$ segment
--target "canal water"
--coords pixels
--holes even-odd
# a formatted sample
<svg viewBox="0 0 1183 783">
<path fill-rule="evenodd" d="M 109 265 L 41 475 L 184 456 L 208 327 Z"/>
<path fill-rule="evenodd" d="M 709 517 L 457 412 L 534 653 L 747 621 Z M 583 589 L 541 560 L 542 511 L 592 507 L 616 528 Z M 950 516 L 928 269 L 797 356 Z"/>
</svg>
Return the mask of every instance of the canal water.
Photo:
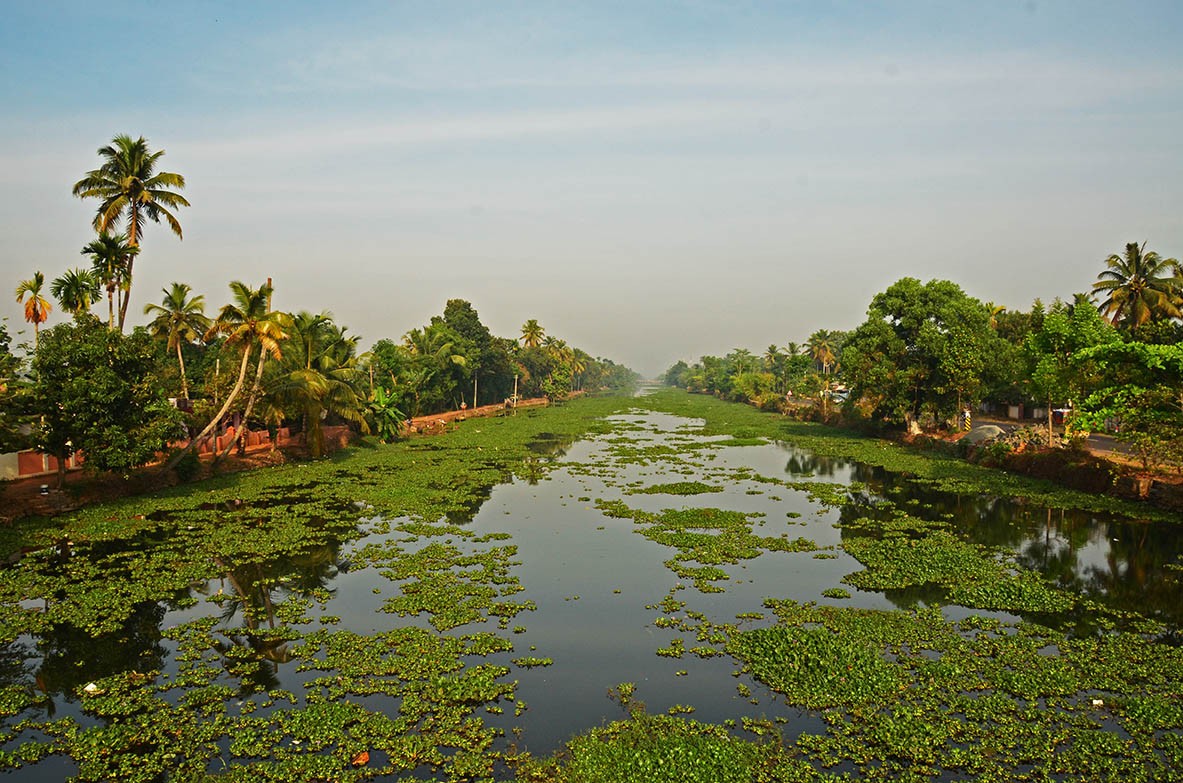
<svg viewBox="0 0 1183 783">
<path fill-rule="evenodd" d="M 1105 604 L 1159 618 L 1178 630 L 1183 599 L 1176 576 L 1183 544 L 1183 526 L 1131 521 L 1093 512 L 1053 510 L 1004 498 L 946 493 L 857 462 L 820 458 L 787 444 L 730 445 L 729 439 L 700 435 L 702 422 L 640 409 L 612 418 L 612 431 L 571 444 L 547 436 L 536 441 L 531 459 L 459 523 L 475 535 L 506 534 L 516 550 L 509 567 L 524 589 L 513 598 L 537 607 L 514 618 L 509 628 L 515 651 L 488 656 L 496 664 L 527 654 L 551 660 L 549 665 L 513 670 L 520 708 L 482 717 L 506 731 L 506 741 L 539 755 L 553 752 L 573 735 L 624 716 L 608 691 L 629 682 L 650 712 L 678 711 L 714 725 L 758 717 L 778 723 L 787 736 L 824 730 L 819 717 L 786 705 L 783 699 L 740 671 L 730 655 L 658 655 L 681 636 L 687 649 L 699 643 L 671 625 L 692 611 L 713 623 L 755 627 L 772 622 L 761 604 L 768 597 L 881 610 L 943 602 L 941 594 L 921 591 L 870 592 L 843 585 L 842 577 L 863 567 L 842 549 L 843 521 L 881 509 L 886 500 L 920 518 L 950 520 L 964 539 L 1012 552 L 1016 564 Z M 165 602 L 140 605 L 121 636 L 98 643 L 85 634 L 19 639 L 6 650 L 0 674 L 10 682 L 31 678 L 51 697 L 44 718 L 71 717 L 86 725 L 75 694 L 88 682 L 117 671 L 157 669 L 176 675 L 178 646 L 161 631 L 213 612 L 224 630 L 259 622 L 199 600 L 217 593 L 260 594 L 277 603 L 286 595 L 312 591 L 328 596 L 323 612 L 340 619 L 333 627 L 368 634 L 402 624 L 429 627 L 426 619 L 382 612 L 383 602 L 398 590 L 377 568 L 351 567 L 361 549 L 391 536 L 389 520 L 363 516 L 361 539 L 330 542 L 297 558 L 279 558 L 194 587 L 197 604 L 178 609 Z M 668 509 L 720 509 L 744 513 L 759 536 L 813 542 L 805 551 L 763 551 L 720 567 L 727 577 L 706 593 L 669 565 L 676 551 L 641 534 L 634 518 L 605 514 L 605 501 L 654 515 Z M 298 671 L 287 644 L 252 651 L 266 660 L 257 686 L 297 691 L 310 675 Z M 76 771 L 71 761 L 52 758 L 9 774 L 10 781 L 60 780 Z M 828 505 L 807 487 L 817 483 L 836 485 L 850 503 Z M 1063 618 L 1066 629 L 1089 633 L 1087 618 Z M 949 618 L 990 613 L 943 606 Z M 698 494 L 674 494 L 690 485 Z M 844 588 L 850 597 L 835 597 L 835 588 Z M 459 538 L 460 548 L 477 545 Z"/>
</svg>

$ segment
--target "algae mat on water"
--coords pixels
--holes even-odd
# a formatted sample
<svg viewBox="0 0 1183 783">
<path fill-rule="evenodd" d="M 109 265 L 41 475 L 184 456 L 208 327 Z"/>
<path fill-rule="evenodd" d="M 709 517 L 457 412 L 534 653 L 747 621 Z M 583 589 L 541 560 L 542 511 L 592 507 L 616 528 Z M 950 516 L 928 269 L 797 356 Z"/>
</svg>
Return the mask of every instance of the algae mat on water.
<svg viewBox="0 0 1183 783">
<path fill-rule="evenodd" d="M 931 488 L 1019 495 L 1057 507 L 1095 504 L 1095 499 L 812 426 L 702 397 L 665 392 L 634 399 L 594 399 L 508 418 L 472 420 L 437 438 L 353 449 L 328 460 L 234 476 L 2 531 L 5 551 L 14 555 L 1 583 L 0 764 L 16 770 L 12 779 L 325 781 L 379 779 L 598 781 L 602 780 L 1021 779 L 1171 779 L 1182 761 L 1178 629 L 1146 609 L 1120 609 L 1034 573 L 1003 548 L 969 542 L 953 521 L 859 486 L 799 475 L 784 477 L 720 465 L 718 453 L 743 454 L 745 445 L 793 439 L 821 457 L 853 458 L 909 473 Z M 616 692 L 633 717 L 574 738 L 565 753 L 540 759 L 518 751 L 500 728 L 527 711 L 518 683 L 553 663 L 524 644 L 535 607 L 519 577 L 519 540 L 469 522 L 499 483 L 540 481 L 559 468 L 603 482 L 595 500 L 604 521 L 626 525 L 643 545 L 659 547 L 675 589 L 653 604 L 653 627 L 681 634 L 651 653 L 678 666 L 683 655 L 733 664 L 744 699 L 762 682 L 786 702 L 822 719 L 821 731 L 787 736 L 784 723 L 743 719 L 714 726 L 680 717 L 647 715 L 623 684 Z M 729 622 L 698 606 L 735 585 L 728 572 L 767 557 L 833 558 L 835 548 L 772 531 L 769 517 L 726 505 L 744 499 L 776 507 L 774 494 L 807 498 L 841 529 L 840 551 L 859 567 L 841 580 L 859 595 L 885 593 L 913 606 L 893 611 L 815 604 L 776 594 Z M 566 444 L 597 435 L 604 458 L 581 465 L 556 460 Z M 696 420 L 653 440 L 643 411 L 665 411 Z M 623 464 L 682 475 L 679 479 L 635 482 L 623 477 Z M 1068 613 L 1089 618 L 1086 633 L 1056 623 Z M 836 580 L 823 595 L 851 600 Z M 792 510 L 778 524 L 798 524 Z"/>
<path fill-rule="evenodd" d="M 0 586 L 0 636 L 5 644 L 0 670 L 0 766 L 16 771 L 14 780 L 60 779 L 133 781 L 227 779 L 301 781 L 382 778 L 410 771 L 459 781 L 489 777 L 502 754 L 492 749 L 498 734 L 481 716 L 524 709 L 514 698 L 513 670 L 546 665 L 538 656 L 511 656 L 510 621 L 532 606 L 513 597 L 522 589 L 512 571 L 515 549 L 498 536 L 477 536 L 463 526 L 495 486 L 516 476 L 545 472 L 549 458 L 539 443 L 563 445 L 603 427 L 602 418 L 628 404 L 624 399 L 601 399 L 503 418 L 473 420 L 444 435 L 387 446 L 363 445 L 321 461 L 234 475 L 48 520 L 34 520 L 0 533 L 9 563 Z M 374 573 L 373 611 L 408 618 L 391 628 L 348 629 L 326 606 L 341 604 L 328 586 L 343 571 Z M 487 622 L 501 631 L 470 630 Z"/>
</svg>

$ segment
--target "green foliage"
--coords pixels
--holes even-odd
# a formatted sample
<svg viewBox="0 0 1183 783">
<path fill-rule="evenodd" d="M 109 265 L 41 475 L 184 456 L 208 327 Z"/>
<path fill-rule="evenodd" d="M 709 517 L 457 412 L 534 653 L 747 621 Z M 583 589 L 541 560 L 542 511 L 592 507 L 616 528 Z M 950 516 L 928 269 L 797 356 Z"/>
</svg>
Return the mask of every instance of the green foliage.
<svg viewBox="0 0 1183 783">
<path fill-rule="evenodd" d="M 1117 426 L 1116 437 L 1131 445 L 1146 470 L 1174 459 L 1183 444 L 1183 346 L 1112 342 L 1078 350 L 1072 357 L 1073 368 L 1089 368 L 1096 379 L 1088 396 L 1081 402 L 1077 425 L 1086 429 L 1104 430 L 1107 424 Z"/>
<path fill-rule="evenodd" d="M 85 453 L 87 466 L 95 470 L 126 470 L 150 461 L 179 431 L 179 413 L 170 405 L 160 384 L 150 338 L 141 329 L 126 337 L 90 317 L 73 324 L 62 324 L 44 333 L 34 360 L 30 395 L 32 410 L 40 418 L 34 437 L 38 447 L 62 459 L 80 450 Z"/>
<path fill-rule="evenodd" d="M 396 440 L 407 417 L 396 405 L 396 399 L 394 395 L 387 392 L 383 386 L 375 386 L 371 397 L 367 404 L 367 417 L 371 431 L 381 440 L 388 443 Z"/>
<path fill-rule="evenodd" d="M 745 662 L 745 667 L 756 679 L 789 696 L 793 704 L 813 709 L 818 709 L 842 705 L 848 707 L 887 700 L 902 688 L 905 681 L 901 670 L 884 659 L 868 640 L 849 633 L 838 633 L 826 628 L 792 628 L 776 627 L 738 633 L 732 637 L 726 651 Z"/>
<path fill-rule="evenodd" d="M 181 482 L 187 482 L 192 480 L 200 471 L 200 459 L 195 452 L 190 451 L 181 456 L 172 467 L 174 471 Z"/>
<path fill-rule="evenodd" d="M 664 563 L 680 578 L 691 581 L 704 594 L 723 590 L 716 583 L 730 579 L 719 566 L 756 558 L 765 551 L 804 552 L 817 549 L 817 544 L 805 538 L 790 540 L 786 538 L 755 535 L 751 517 L 740 512 L 713 508 L 697 509 L 668 509 L 656 514 L 630 508 L 620 501 L 597 501 L 597 507 L 607 515 L 620 518 L 632 518 L 639 526 L 638 533 L 655 542 L 676 549 L 678 553 Z"/>
<path fill-rule="evenodd" d="M 328 313 L 313 314 L 302 312 L 292 316 L 287 338 L 281 345 L 282 355 L 269 368 L 264 385 L 275 420 L 298 419 L 304 426 L 311 455 L 316 458 L 323 454 L 322 422 L 331 418 L 356 424 L 363 433 L 368 433 L 367 408 L 363 391 L 364 377 L 357 365 L 356 346 L 357 338 L 346 335 L 346 329 L 337 326 Z"/>
<path fill-rule="evenodd" d="M 1127 243 L 1124 255 L 1112 254 L 1106 260 L 1106 269 L 1102 271 L 1093 287 L 1095 293 L 1103 294 L 1107 297 L 1101 304 L 1101 311 L 1110 317 L 1112 322 L 1130 330 L 1152 322 L 1178 318 L 1183 314 L 1183 296 L 1181 268 L 1177 259 L 1163 259 L 1155 251 L 1146 252 L 1146 242 L 1140 246 L 1136 243 Z"/>
<path fill-rule="evenodd" d="M 16 450 L 25 444 L 26 439 L 19 429 L 23 419 L 20 401 L 18 395 L 25 383 L 18 377 L 20 362 L 10 351 L 10 338 L 6 322 L 0 320 L 0 452 Z"/>
<path fill-rule="evenodd" d="M 1035 398 L 1046 402 L 1049 409 L 1072 399 L 1081 399 L 1096 378 L 1096 369 L 1074 358 L 1077 353 L 1091 347 L 1119 342 L 1119 338 L 1114 329 L 1104 322 L 1096 308 L 1084 301 L 1069 308 L 1057 302 L 1043 319 L 1040 328 L 1028 336 L 1025 346 L 1029 364 L 1029 379 L 1030 391 Z"/>
<path fill-rule="evenodd" d="M 577 737 L 568 744 L 569 759 L 563 779 L 572 783 L 618 783 L 622 781 L 646 781 L 652 783 L 752 783 L 771 764 L 763 747 L 731 736 L 725 729 L 669 716 L 650 716 L 641 714 L 628 721 L 621 721 Z"/>
<path fill-rule="evenodd" d="M 641 489 L 630 490 L 629 494 L 660 494 L 683 495 L 695 495 L 707 493 L 715 493 L 724 491 L 723 487 L 711 485 L 696 481 L 685 481 L 652 485 Z"/>
<path fill-rule="evenodd" d="M 847 338 L 842 353 L 843 376 L 851 386 L 853 398 L 868 400 L 873 417 L 896 424 L 919 420 L 938 425 L 953 418 L 961 408 L 977 404 L 982 392 L 984 370 L 1001 341 L 989 326 L 989 312 L 981 302 L 965 294 L 955 283 L 937 280 L 924 284 L 913 278 L 903 278 L 872 299 L 866 321 Z"/>
</svg>

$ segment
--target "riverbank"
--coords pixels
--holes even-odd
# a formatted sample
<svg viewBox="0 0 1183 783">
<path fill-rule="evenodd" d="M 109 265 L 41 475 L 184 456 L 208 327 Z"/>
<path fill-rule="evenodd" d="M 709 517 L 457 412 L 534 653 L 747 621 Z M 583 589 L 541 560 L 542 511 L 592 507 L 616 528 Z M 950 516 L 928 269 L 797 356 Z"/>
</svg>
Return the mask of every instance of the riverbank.
<svg viewBox="0 0 1183 783">
<path fill-rule="evenodd" d="M 692 394 L 673 388 L 655 392 L 651 403 L 681 415 L 706 417 L 705 431 L 711 434 L 746 438 L 761 437 L 793 443 L 824 457 L 853 460 L 910 475 L 950 491 L 981 492 L 1022 498 L 1055 508 L 1074 507 L 1116 513 L 1135 518 L 1180 519 L 1177 511 L 1113 493 L 1091 492 L 1052 478 L 1068 475 L 1069 467 L 1043 476 L 1034 468 L 1030 474 L 974 463 L 966 459 L 952 440 L 925 438 L 908 442 L 902 437 L 891 439 L 833 425 L 790 418 L 743 404 L 724 401 L 709 395 Z M 1031 451 L 1025 458 L 1037 463 Z M 638 405 L 646 405 L 646 398 L 638 398 Z"/>
<path fill-rule="evenodd" d="M 56 489 L 56 475 L 32 477 L 5 482 L 0 491 L 0 525 L 10 525 L 16 520 L 32 516 L 54 516 L 92 505 L 159 491 L 180 484 L 206 480 L 216 476 L 299 462 L 307 458 L 307 451 L 302 442 L 279 448 L 268 442 L 260 442 L 247 448 L 241 457 L 235 452 L 220 458 L 210 453 L 199 455 L 196 472 L 183 483 L 173 471 L 163 471 L 158 464 L 147 465 L 123 475 L 111 473 L 92 473 L 83 468 L 68 472 L 65 489 Z M 404 437 L 414 438 L 438 435 L 466 420 L 506 415 L 519 409 L 524 410 L 548 406 L 547 398 L 520 399 L 514 408 L 503 404 L 487 405 L 472 409 L 449 411 L 409 418 L 404 425 Z M 323 428 L 325 456 L 357 442 L 361 438 L 348 427 L 336 426 Z"/>
</svg>

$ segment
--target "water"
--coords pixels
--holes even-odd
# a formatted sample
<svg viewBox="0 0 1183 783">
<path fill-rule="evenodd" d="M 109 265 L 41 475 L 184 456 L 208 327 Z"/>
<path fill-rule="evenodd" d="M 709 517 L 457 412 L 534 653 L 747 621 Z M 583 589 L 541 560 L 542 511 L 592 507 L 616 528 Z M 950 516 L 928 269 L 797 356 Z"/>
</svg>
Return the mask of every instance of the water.
<svg viewBox="0 0 1183 783">
<path fill-rule="evenodd" d="M 509 533 L 517 550 L 512 571 L 525 589 L 513 598 L 537 605 L 511 622 L 515 652 L 491 655 L 488 660 L 506 665 L 519 654 L 552 658 L 553 666 L 513 671 L 526 712 L 482 716 L 535 754 L 552 753 L 573 735 L 623 716 L 608 690 L 629 681 L 652 713 L 689 704 L 695 719 L 716 724 L 748 717 L 778 721 L 787 736 L 824 729 L 817 716 L 796 709 L 746 675 L 729 656 L 669 658 L 654 653 L 685 633 L 657 625 L 666 614 L 655 606 L 668 596 L 687 605 L 673 617 L 699 611 L 714 623 L 735 623 L 739 614 L 760 613 L 766 596 L 885 610 L 940 600 L 939 591 L 852 592 L 846 601 L 822 595 L 862 566 L 842 550 L 842 522 L 874 511 L 884 497 L 919 517 L 951 519 L 959 533 L 975 543 L 1006 547 L 1022 566 L 1107 605 L 1156 617 L 1178 630 L 1183 596 L 1176 570 L 1183 547 L 1183 527 L 1118 519 L 1101 514 L 1041 508 L 1002 498 L 941 493 L 879 469 L 844 460 L 821 459 L 786 444 L 718 448 L 694 433 L 698 423 L 660 413 L 636 412 L 615 419 L 623 431 L 572 444 L 542 437 L 517 477 L 493 488 L 484 503 L 452 518 L 476 534 Z M 49 695 L 39 719 L 71 717 L 85 725 L 94 721 L 80 710 L 75 695 L 86 683 L 115 672 L 157 670 L 176 676 L 178 646 L 163 630 L 214 613 L 226 635 L 224 681 L 247 693 L 281 688 L 297 692 L 311 675 L 297 672 L 289 643 L 262 643 L 236 631 L 284 625 L 274 609 L 287 597 L 316 593 L 324 598 L 323 614 L 340 617 L 327 627 L 369 634 L 398 625 L 429 626 L 425 617 L 402 618 L 381 611 L 382 602 L 398 589 L 375 568 L 349 568 L 360 547 L 393 533 L 372 534 L 310 546 L 299 555 L 243 564 L 221 563 L 223 575 L 163 601 L 143 601 L 118 632 L 95 637 L 64 625 L 43 635 L 19 637 L 0 654 L 0 684 L 23 684 Z M 723 592 L 701 593 L 665 565 L 675 551 L 639 535 L 634 520 L 605 516 L 595 501 L 621 500 L 632 508 L 655 513 L 668 508 L 721 508 L 752 514 L 758 536 L 811 539 L 816 551 L 764 553 L 723 567 Z M 765 482 L 761 478 L 863 485 L 856 503 L 833 509 L 810 500 L 807 492 Z M 50 759 L 10 774 L 12 780 L 58 780 L 73 771 L 70 761 Z M 723 490 L 695 495 L 631 494 L 647 485 L 698 480 Z M 232 673 L 238 646 L 261 665 L 245 677 Z M 1092 633 L 1086 616 L 1040 619 Z M 231 597 L 218 608 L 201 599 L 219 593 Z M 361 531 L 384 528 L 380 520 L 362 518 Z M 768 624 L 769 620 L 749 618 L 740 627 Z M 149 551 L 160 542 L 146 539 L 138 545 Z M 951 606 L 950 617 L 969 614 Z"/>
</svg>

